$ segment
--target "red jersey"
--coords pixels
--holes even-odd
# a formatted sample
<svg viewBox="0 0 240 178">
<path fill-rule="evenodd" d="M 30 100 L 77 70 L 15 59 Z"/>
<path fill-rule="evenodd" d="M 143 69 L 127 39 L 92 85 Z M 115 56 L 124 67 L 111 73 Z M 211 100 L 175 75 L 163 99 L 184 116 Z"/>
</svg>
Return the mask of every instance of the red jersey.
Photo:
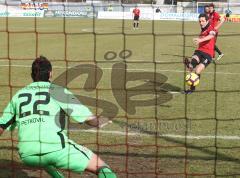
<svg viewBox="0 0 240 178">
<path fill-rule="evenodd" d="M 220 15 L 216 12 L 215 11 L 209 15 L 210 24 L 211 24 L 214 28 L 220 20 Z"/>
<path fill-rule="evenodd" d="M 140 9 L 136 8 L 132 10 L 134 11 L 133 12 L 134 16 L 140 16 Z"/>
<path fill-rule="evenodd" d="M 215 41 L 215 37 L 211 39 L 203 42 L 199 43 L 198 49 L 196 50 L 199 50 L 208 54 L 212 57 L 214 57 L 214 51 Z M 217 31 L 214 28 L 214 27 L 209 24 L 204 28 L 203 28 L 199 36 L 201 38 L 203 38 L 211 34 L 214 35 L 216 35 Z"/>
</svg>

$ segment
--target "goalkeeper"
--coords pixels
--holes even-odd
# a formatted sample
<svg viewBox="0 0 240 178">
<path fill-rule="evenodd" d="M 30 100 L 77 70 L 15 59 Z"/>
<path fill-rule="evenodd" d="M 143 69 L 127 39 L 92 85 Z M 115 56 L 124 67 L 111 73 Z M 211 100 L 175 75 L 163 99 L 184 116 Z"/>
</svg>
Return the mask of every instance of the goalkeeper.
<svg viewBox="0 0 240 178">
<path fill-rule="evenodd" d="M 66 124 L 65 116 L 68 115 L 80 123 L 85 122 L 91 126 L 100 127 L 108 122 L 108 120 L 100 120 L 90 112 L 88 108 L 80 103 L 76 97 L 68 90 L 53 84 L 49 80 L 52 76 L 52 68 L 51 64 L 47 58 L 41 56 L 32 63 L 32 75 L 33 83 L 20 90 L 15 94 L 10 102 L 5 109 L 1 118 L 0 119 L 0 136 L 4 131 L 6 129 L 12 129 L 16 126 L 18 129 L 18 145 L 20 158 L 26 165 L 38 167 L 42 167 L 54 178 L 61 178 L 64 176 L 56 169 L 67 169 L 77 173 L 81 173 L 85 170 L 96 174 L 100 178 L 116 178 L 116 174 L 111 169 L 108 165 L 89 149 L 75 143 L 66 136 L 65 130 Z M 60 98 L 64 98 L 65 102 L 59 101 L 53 97 L 52 93 L 59 93 L 59 91 L 64 91 L 65 95 L 61 94 Z"/>
</svg>

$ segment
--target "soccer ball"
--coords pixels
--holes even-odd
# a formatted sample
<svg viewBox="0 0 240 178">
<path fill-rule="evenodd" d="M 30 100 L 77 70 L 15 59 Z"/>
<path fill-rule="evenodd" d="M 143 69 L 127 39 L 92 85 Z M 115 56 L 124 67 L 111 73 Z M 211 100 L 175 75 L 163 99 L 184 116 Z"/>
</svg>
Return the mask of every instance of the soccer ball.
<svg viewBox="0 0 240 178">
<path fill-rule="evenodd" d="M 188 75 L 187 73 L 185 80 L 187 84 L 187 85 L 192 86 L 197 86 L 199 84 L 200 80 L 198 75 L 194 73 L 189 73 Z"/>
</svg>

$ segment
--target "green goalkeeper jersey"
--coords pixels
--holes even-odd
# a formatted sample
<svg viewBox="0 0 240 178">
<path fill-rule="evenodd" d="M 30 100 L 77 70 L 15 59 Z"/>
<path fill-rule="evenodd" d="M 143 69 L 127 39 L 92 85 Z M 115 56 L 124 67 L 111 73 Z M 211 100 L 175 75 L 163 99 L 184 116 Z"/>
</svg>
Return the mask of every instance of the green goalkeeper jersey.
<svg viewBox="0 0 240 178">
<path fill-rule="evenodd" d="M 5 109 L 1 118 L 0 119 L 0 125 L 3 129 L 10 128 L 14 126 L 18 127 L 18 144 L 20 156 L 23 157 L 31 155 L 51 152 L 63 149 L 68 141 L 65 130 L 67 122 L 65 118 L 66 114 L 81 124 L 83 122 L 89 117 L 93 115 L 88 108 L 81 104 L 77 98 L 68 90 L 59 86 L 52 84 L 49 82 L 34 82 L 17 92 Z"/>
</svg>

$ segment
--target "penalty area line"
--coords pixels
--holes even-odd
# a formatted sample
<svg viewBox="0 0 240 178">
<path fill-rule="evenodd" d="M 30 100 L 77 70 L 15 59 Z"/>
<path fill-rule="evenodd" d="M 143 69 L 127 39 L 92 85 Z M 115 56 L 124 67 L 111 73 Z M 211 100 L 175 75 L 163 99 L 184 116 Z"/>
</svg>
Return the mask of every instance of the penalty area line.
<svg viewBox="0 0 240 178">
<path fill-rule="evenodd" d="M 161 138 L 175 138 L 186 139 L 184 138 L 191 139 L 201 140 L 208 139 L 214 139 L 231 140 L 240 140 L 240 136 L 220 135 L 217 136 L 213 135 L 186 135 L 188 136 L 183 135 L 167 134 L 158 134 L 158 137 Z M 113 135 L 132 136 L 146 136 L 155 137 L 155 135 L 153 135 L 137 132 L 124 132 L 120 131 L 102 130 L 91 129 L 87 130 L 88 129 L 83 130 L 71 129 L 69 130 L 75 132 L 93 133 L 97 133 Z"/>
<path fill-rule="evenodd" d="M 210 72 L 206 71 L 204 73 L 210 74 L 214 74 L 217 73 L 215 74 L 230 75 L 240 75 L 240 72 Z M 162 72 L 183 73 L 187 71 L 182 70 L 156 70 L 156 72 Z M 31 68 L 31 65 L 23 65 L 17 64 L 11 64 L 10 67 L 28 68 Z M 70 66 L 66 67 L 60 66 L 54 66 L 53 69 L 73 69 L 77 66 Z M 145 68 L 131 69 L 130 68 L 126 70 L 131 71 L 143 71 L 148 72 L 152 70 L 143 69 Z M 5 64 L 0 64 L 0 67 L 9 67 L 9 66 L 10 65 Z M 106 68 L 104 67 L 100 69 L 105 70 L 103 69 L 107 70 L 112 70 L 112 68 Z M 0 60 L 0 62 L 5 62 L 9 60 L 4 61 L 6 60 Z M 86 68 L 90 68 L 91 70 L 91 67 L 84 67 Z M 121 68 L 115 68 L 118 69 L 123 69 Z"/>
</svg>

